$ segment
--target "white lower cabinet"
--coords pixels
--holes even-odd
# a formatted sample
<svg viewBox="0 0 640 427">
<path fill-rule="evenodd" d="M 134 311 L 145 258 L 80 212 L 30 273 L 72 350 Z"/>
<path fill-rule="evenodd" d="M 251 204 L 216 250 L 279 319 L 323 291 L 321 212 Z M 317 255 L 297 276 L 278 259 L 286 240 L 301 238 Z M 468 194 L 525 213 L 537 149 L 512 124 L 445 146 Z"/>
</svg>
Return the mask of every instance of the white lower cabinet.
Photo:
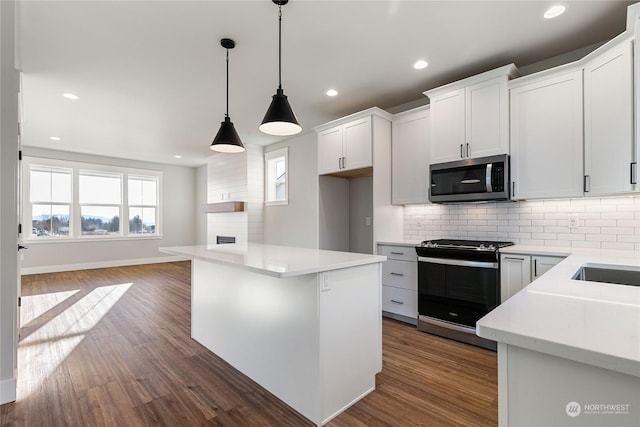
<svg viewBox="0 0 640 427">
<path fill-rule="evenodd" d="M 378 245 L 378 254 L 387 256 L 388 260 L 382 263 L 382 307 L 383 315 L 412 324 L 417 324 L 417 256 L 413 247 L 397 245 Z"/>
<path fill-rule="evenodd" d="M 564 259 L 564 257 L 552 256 L 542 256 L 526 254 L 501 254 L 500 260 L 501 288 L 501 304 L 521 290 L 534 280 L 542 275 L 554 266 Z"/>
</svg>

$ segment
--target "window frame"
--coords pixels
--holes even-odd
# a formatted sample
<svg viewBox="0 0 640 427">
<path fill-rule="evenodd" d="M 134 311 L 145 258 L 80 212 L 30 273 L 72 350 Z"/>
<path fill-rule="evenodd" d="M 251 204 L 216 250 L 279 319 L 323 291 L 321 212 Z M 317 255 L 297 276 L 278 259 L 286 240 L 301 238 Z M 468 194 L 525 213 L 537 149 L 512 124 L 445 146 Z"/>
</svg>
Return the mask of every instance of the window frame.
<svg viewBox="0 0 640 427">
<path fill-rule="evenodd" d="M 289 205 L 289 175 L 290 177 L 288 162 L 288 146 L 280 149 L 275 150 L 264 153 L 264 180 L 265 184 L 264 191 L 264 202 L 265 206 Z M 272 200 L 269 198 L 270 192 L 270 186 L 273 186 L 273 194 L 277 193 L 277 188 L 276 177 L 270 177 L 270 162 L 284 157 L 285 180 L 284 178 L 284 200 Z"/>
<path fill-rule="evenodd" d="M 61 160 L 28 156 L 24 156 L 22 171 L 22 216 L 21 221 L 24 227 L 32 228 L 32 204 L 44 204 L 30 201 L 30 177 L 32 169 L 42 168 L 71 170 L 72 179 L 71 198 L 69 217 L 69 235 L 64 237 L 49 237 L 45 236 L 33 237 L 31 233 L 24 233 L 25 239 L 30 244 L 93 241 L 135 240 L 142 239 L 158 239 L 163 237 L 162 216 L 163 211 L 162 186 L 163 172 L 158 170 L 131 168 L 100 164 Z M 130 179 L 150 179 L 156 182 L 156 216 L 155 233 L 143 234 L 129 233 L 128 183 Z M 79 177 L 81 173 L 109 176 L 120 175 L 121 197 L 119 205 L 89 203 L 79 204 Z M 81 224 L 81 206 L 118 206 L 120 222 L 119 233 L 115 235 L 82 235 Z"/>
</svg>

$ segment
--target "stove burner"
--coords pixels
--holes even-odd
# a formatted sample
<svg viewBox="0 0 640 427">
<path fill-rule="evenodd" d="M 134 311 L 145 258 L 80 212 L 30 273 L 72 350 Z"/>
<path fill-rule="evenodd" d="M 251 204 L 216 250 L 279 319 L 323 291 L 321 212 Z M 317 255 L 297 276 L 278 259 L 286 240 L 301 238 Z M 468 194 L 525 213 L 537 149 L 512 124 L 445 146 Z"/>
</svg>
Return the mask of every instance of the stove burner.
<svg viewBox="0 0 640 427">
<path fill-rule="evenodd" d="M 425 241 L 416 246 L 416 251 L 418 256 L 427 257 L 435 257 L 472 260 L 494 260 L 498 258 L 498 253 L 499 249 L 514 244 L 511 242 L 485 241 L 455 240 L 454 239 L 438 239 Z"/>
</svg>

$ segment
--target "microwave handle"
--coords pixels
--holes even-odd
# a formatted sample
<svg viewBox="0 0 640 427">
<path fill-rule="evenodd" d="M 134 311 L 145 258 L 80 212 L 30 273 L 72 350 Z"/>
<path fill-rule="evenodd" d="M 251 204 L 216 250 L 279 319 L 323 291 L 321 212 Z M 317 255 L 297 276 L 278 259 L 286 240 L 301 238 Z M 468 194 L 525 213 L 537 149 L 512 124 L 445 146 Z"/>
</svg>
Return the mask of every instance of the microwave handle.
<svg viewBox="0 0 640 427">
<path fill-rule="evenodd" d="M 486 190 L 489 193 L 493 192 L 492 191 L 492 163 L 490 163 L 486 165 L 486 176 L 485 174 Z"/>
</svg>

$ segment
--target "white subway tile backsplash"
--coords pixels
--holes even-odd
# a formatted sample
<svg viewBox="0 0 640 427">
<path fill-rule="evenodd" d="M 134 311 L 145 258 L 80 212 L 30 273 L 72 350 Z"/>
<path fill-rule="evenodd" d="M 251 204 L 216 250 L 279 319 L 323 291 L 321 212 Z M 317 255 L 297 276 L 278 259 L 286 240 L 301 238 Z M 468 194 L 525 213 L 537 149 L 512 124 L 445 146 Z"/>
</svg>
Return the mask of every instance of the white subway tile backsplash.
<svg viewBox="0 0 640 427">
<path fill-rule="evenodd" d="M 619 197 L 570 199 L 566 200 L 549 200 L 491 203 L 480 206 L 468 204 L 446 205 L 425 205 L 405 207 L 404 222 L 404 238 L 408 240 L 423 240 L 427 238 L 465 238 L 479 240 L 508 240 L 518 244 L 570 247 L 629 249 L 640 250 L 640 195 Z M 569 228 L 569 218 L 577 218 L 577 228 Z"/>
</svg>

